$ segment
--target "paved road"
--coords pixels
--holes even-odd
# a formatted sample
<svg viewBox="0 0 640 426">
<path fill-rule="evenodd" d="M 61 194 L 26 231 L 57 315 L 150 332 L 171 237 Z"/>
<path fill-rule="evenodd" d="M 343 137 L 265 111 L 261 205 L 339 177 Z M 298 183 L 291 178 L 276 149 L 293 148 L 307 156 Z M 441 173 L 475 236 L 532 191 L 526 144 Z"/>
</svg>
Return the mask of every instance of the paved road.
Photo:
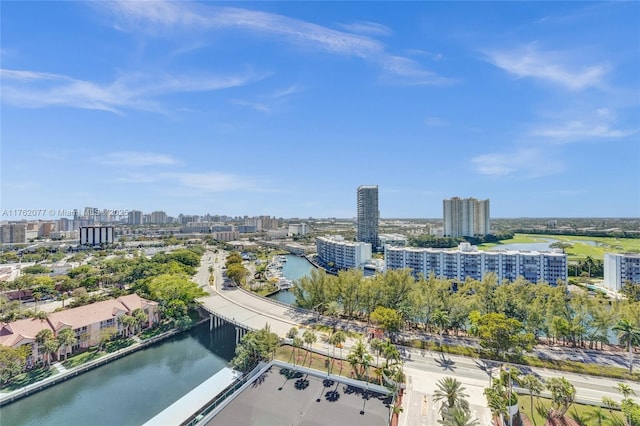
<svg viewBox="0 0 640 426">
<path fill-rule="evenodd" d="M 426 425 L 437 424 L 437 410 L 431 397 L 436 388 L 436 383 L 441 377 L 453 376 L 461 380 L 467 389 L 474 414 L 483 424 L 489 424 L 490 417 L 482 391 L 490 384 L 489 372 L 494 368 L 499 368 L 500 363 L 409 348 L 401 348 L 404 354 L 405 369 L 408 379 L 407 394 L 403 403 L 405 411 L 400 418 L 403 425 Z M 221 265 L 225 254 L 204 255 L 201 269 L 195 279 L 203 288 L 208 287 L 211 295 L 202 299 L 204 304 L 226 316 L 231 317 L 254 328 L 260 328 L 269 323 L 273 331 L 283 337 L 293 325 L 314 323 L 317 318 L 315 314 L 300 310 L 259 297 L 238 289 L 223 287 L 223 271 Z M 620 402 L 621 395 L 614 389 L 619 380 L 520 366 L 524 373 L 532 373 L 544 379 L 552 377 L 565 377 L 577 388 L 577 399 L 584 402 L 599 403 L 604 395 Z M 208 286 L 208 266 L 212 266 L 217 281 L 215 289 Z M 320 340 L 313 348 L 320 352 L 328 351 L 328 346 Z M 553 348 L 540 348 L 543 353 L 558 356 Z M 348 353 L 353 341 L 346 341 L 343 353 L 344 357 Z M 631 386 L 640 396 L 640 384 L 626 381 Z"/>
</svg>

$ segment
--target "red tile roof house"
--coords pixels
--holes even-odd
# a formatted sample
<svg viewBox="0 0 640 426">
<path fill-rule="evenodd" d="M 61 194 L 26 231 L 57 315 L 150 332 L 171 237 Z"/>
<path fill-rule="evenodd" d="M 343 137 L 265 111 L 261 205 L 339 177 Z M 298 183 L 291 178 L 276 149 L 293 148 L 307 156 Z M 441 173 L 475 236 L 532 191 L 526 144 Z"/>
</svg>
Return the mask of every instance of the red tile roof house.
<svg viewBox="0 0 640 426">
<path fill-rule="evenodd" d="M 121 297 L 49 314 L 47 319 L 28 318 L 8 323 L 0 323 L 0 345 L 17 347 L 28 344 L 32 346 L 32 352 L 27 361 L 27 367 L 32 367 L 35 363 L 43 361 L 43 353 L 39 349 L 36 339 L 37 333 L 44 329 L 51 329 L 55 337 L 63 328 L 71 328 L 76 333 L 76 343 L 70 348 L 60 348 L 63 350 L 73 352 L 98 344 L 100 337 L 100 330 L 109 327 L 117 327 L 119 334 L 123 334 L 124 330 L 118 320 L 120 316 L 133 313 L 131 312 L 138 308 L 142 309 L 148 316 L 147 328 L 159 321 L 158 306 L 157 302 L 146 300 L 135 294 Z"/>
</svg>

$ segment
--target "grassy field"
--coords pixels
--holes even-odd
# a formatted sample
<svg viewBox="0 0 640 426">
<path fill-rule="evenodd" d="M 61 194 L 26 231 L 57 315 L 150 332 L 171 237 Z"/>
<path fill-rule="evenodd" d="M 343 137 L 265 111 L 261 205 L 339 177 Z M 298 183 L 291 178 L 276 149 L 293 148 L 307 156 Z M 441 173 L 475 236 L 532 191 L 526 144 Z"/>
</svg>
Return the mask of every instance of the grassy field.
<svg viewBox="0 0 640 426">
<path fill-rule="evenodd" d="M 592 258 L 602 260 L 606 252 L 617 252 L 640 251 L 640 239 L 637 238 L 633 239 L 605 237 L 574 236 L 560 235 L 515 234 L 514 239 L 504 240 L 499 243 L 492 243 L 480 245 L 478 249 L 487 250 L 493 247 L 514 244 L 542 243 L 550 239 L 564 242 L 572 244 L 571 248 L 565 249 L 570 259 L 583 258 L 590 255 Z"/>
<path fill-rule="evenodd" d="M 525 414 L 532 422 L 536 426 L 544 426 L 546 419 L 546 415 L 551 405 L 550 399 L 542 398 L 534 398 L 534 409 L 532 418 L 531 403 L 530 395 L 520 395 L 519 400 L 520 412 Z M 573 404 L 569 409 L 566 416 L 575 420 L 581 425 L 586 425 L 597 424 L 584 420 L 589 414 L 596 408 L 588 405 L 577 404 Z M 615 410 L 611 411 L 603 408 L 603 410 L 611 424 L 624 426 L 623 418 L 620 411 Z"/>
</svg>

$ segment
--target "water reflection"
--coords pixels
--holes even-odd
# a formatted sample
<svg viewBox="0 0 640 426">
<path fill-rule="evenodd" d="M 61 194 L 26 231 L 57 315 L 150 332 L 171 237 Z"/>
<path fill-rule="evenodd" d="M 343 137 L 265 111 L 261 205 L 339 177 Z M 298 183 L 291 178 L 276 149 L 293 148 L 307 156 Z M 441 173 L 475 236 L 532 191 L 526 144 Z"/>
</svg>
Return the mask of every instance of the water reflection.
<svg viewBox="0 0 640 426">
<path fill-rule="evenodd" d="M 157 345 L 140 351 L 4 407 L 0 411 L 1 425 L 73 425 L 90 423 L 94 426 L 105 425 L 137 425 L 142 424 L 224 367 L 233 356 L 235 348 L 235 328 L 227 324 L 210 333 L 207 322 L 188 332 Z"/>
</svg>

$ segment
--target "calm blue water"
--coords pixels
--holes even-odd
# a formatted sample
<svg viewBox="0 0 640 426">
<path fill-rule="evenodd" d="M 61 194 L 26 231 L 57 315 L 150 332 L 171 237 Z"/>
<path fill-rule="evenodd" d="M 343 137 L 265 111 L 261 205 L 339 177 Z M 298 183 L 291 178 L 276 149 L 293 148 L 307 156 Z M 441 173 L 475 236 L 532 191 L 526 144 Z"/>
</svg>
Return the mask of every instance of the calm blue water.
<svg viewBox="0 0 640 426">
<path fill-rule="evenodd" d="M 122 358 L 8 405 L 0 409 L 0 425 L 76 425 L 89 424 L 93 426 L 104 425 L 141 425 L 223 368 L 234 355 L 235 345 L 235 328 L 229 324 L 211 332 L 205 323 L 188 332 Z"/>
<path fill-rule="evenodd" d="M 304 258 L 292 255 L 286 255 L 287 260 L 284 264 L 283 269 L 283 276 L 286 278 L 294 281 L 310 274 L 314 266 Z M 295 297 L 292 291 L 282 291 L 271 296 L 270 298 L 289 304 L 294 304 L 295 300 Z"/>
</svg>

